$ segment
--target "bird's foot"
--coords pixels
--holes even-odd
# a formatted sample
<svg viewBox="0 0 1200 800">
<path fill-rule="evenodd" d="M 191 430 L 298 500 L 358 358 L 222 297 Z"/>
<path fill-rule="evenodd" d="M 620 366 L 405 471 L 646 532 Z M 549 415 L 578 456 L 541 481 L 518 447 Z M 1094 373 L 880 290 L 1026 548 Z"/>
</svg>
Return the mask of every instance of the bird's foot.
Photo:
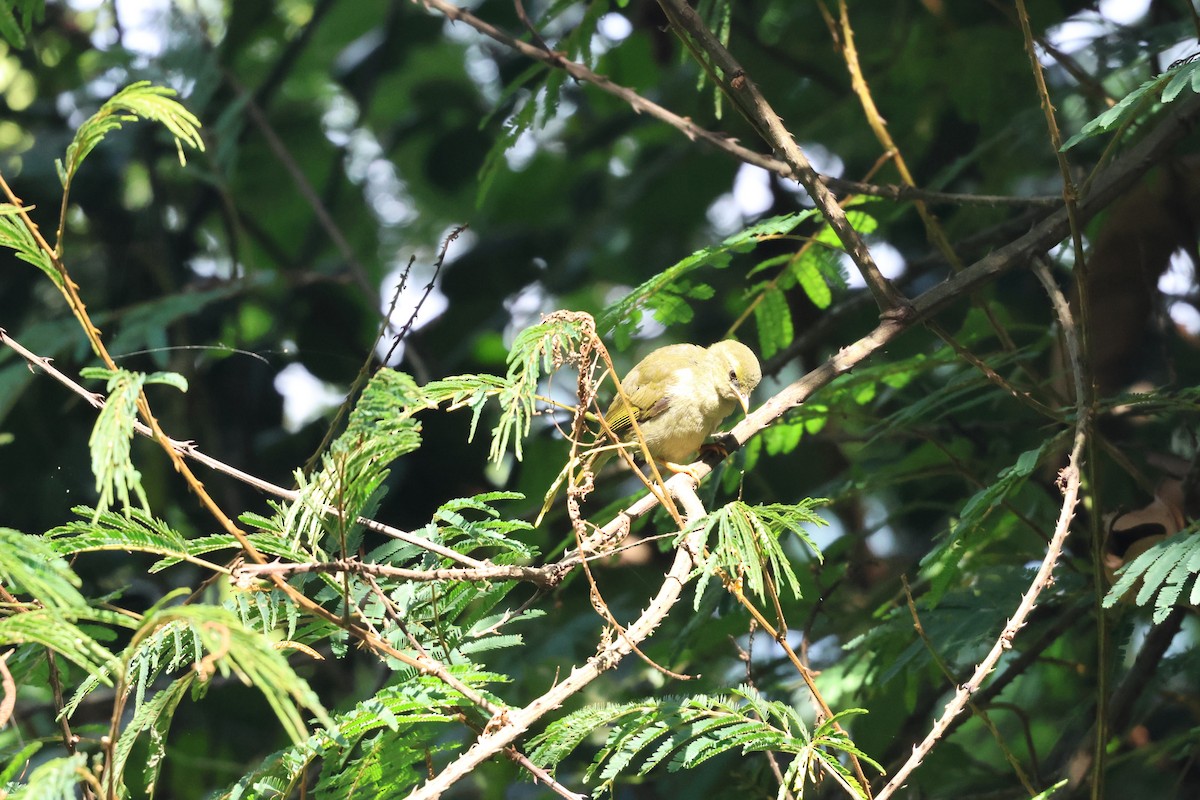
<svg viewBox="0 0 1200 800">
<path fill-rule="evenodd" d="M 689 464 L 685 465 L 667 461 L 659 462 L 668 470 L 677 474 L 686 474 L 692 479 L 694 483 L 699 484 L 702 476 L 698 470 Z"/>
<path fill-rule="evenodd" d="M 716 456 L 718 461 L 728 458 L 731 450 L 719 440 L 701 445 L 698 456 L 702 459 L 707 459 L 707 456 L 711 454 Z"/>
</svg>

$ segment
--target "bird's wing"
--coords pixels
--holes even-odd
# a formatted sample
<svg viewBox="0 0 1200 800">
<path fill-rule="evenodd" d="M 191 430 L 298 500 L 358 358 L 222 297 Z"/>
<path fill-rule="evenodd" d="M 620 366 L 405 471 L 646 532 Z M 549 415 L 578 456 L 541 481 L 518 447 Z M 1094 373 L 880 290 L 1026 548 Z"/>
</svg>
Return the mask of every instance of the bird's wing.
<svg viewBox="0 0 1200 800">
<path fill-rule="evenodd" d="M 632 407 L 625 405 L 619 396 L 613 402 L 604 416 L 613 430 L 619 436 L 632 429 L 632 418 L 636 415 L 637 422 L 641 424 L 661 414 L 670 407 L 670 394 L 664 391 L 673 381 L 680 364 L 690 366 L 704 357 L 705 350 L 695 345 L 687 344 L 677 344 L 662 348 L 647 358 L 634 367 L 622 382 L 622 387 Z"/>
</svg>

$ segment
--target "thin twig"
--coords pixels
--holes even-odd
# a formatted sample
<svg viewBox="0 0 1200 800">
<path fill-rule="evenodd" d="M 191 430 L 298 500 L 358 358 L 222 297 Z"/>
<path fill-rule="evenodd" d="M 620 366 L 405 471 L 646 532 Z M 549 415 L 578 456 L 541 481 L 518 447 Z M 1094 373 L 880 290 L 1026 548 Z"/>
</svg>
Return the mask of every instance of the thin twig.
<svg viewBox="0 0 1200 800">
<path fill-rule="evenodd" d="M 1038 793 L 1031 782 L 1024 769 L 985 709 L 973 700 L 968 700 L 971 713 L 975 715 L 990 733 L 1013 770 L 1024 789 L 1032 796 Z M 921 623 L 920 616 L 906 577 L 902 575 L 901 580 L 907 607 L 913 620 L 914 628 L 929 654 L 945 678 L 953 684 L 957 683 L 958 679 L 952 672 Z"/>
<path fill-rule="evenodd" d="M 734 637 L 730 637 L 731 643 L 738 654 L 739 659 L 745 664 L 745 683 L 758 691 L 753 668 L 753 646 L 757 625 L 752 618 L 746 634 L 747 644 L 746 650 L 742 648 Z M 774 751 L 767 749 L 765 753 L 770 768 L 776 781 L 780 787 L 780 794 L 783 800 L 795 800 L 794 796 L 786 784 L 784 772 Z M 749 714 L 754 718 L 766 723 L 765 719 L 760 715 L 752 710 Z"/>
<path fill-rule="evenodd" d="M 201 452 L 193 442 L 167 438 L 174 452 L 263 492 L 289 502 L 295 502 L 301 497 L 299 492 L 281 487 L 237 469 Z M 56 368 L 50 359 L 37 355 L 26 348 L 0 328 L 0 342 L 17 352 L 29 363 L 40 368 L 97 410 L 104 406 L 104 397 L 89 391 Z M 374 531 L 423 548 L 471 568 L 488 568 L 488 564 L 460 553 L 419 535 L 401 530 L 364 517 L 357 517 L 356 523 Z M 151 428 L 139 421 L 134 421 L 134 429 L 142 435 L 153 439 Z M 341 513 L 332 506 L 323 505 L 318 508 L 323 514 L 336 515 Z"/>
<path fill-rule="evenodd" d="M 501 707 L 454 675 L 443 663 L 423 657 L 414 657 L 397 649 L 357 621 L 341 617 L 305 595 L 280 576 L 272 575 L 270 579 L 276 588 L 301 610 L 340 627 L 380 657 L 390 657 L 425 674 L 434 676 L 489 713 L 500 714 Z M 249 561 L 266 564 L 266 558 L 249 537 L 221 508 L 191 470 L 176 442 L 166 435 L 152 411 L 144 391 L 139 391 L 136 401 L 137 413 L 153 439 L 164 451 L 172 465 L 205 510 L 223 531 L 235 539 Z M 60 276 L 56 285 L 67 300 L 95 353 L 107 368 L 115 371 L 117 367 L 105 346 L 65 266 L 41 236 L 36 226 L 1 174 L 0 189 L 20 209 L 17 214 Z M 112 773 L 125 694 L 118 693 L 105 749 L 108 772 L 102 776 L 112 795 L 115 791 L 117 777 Z M 123 683 L 125 675 L 117 675 L 117 683 Z M 42 367 L 49 363 L 43 359 Z"/>
<path fill-rule="evenodd" d="M 536 780 L 541 781 L 566 800 L 587 800 L 586 796 L 570 791 L 545 770 L 531 761 L 519 750 L 513 746 L 509 746 L 504 749 L 505 755 L 528 771 Z M 399 627 L 415 650 L 423 656 L 428 656 L 420 642 L 408 629 L 404 621 L 403 615 L 392 600 L 369 573 L 366 578 L 374 594 L 381 604 L 389 618 Z M 478 732 L 480 728 L 463 714 L 463 722 Z"/>
<path fill-rule="evenodd" d="M 298 192 L 312 210 L 317 221 L 326 232 L 342 257 L 348 270 L 359 287 L 370 300 L 373 308 L 379 309 L 379 289 L 370 280 L 368 273 L 317 192 L 272 126 L 253 94 L 240 84 L 230 71 L 225 71 L 223 77 L 243 105 L 250 120 L 263 137 L 272 152 L 288 174 Z"/>
<path fill-rule="evenodd" d="M 408 319 L 395 336 L 392 344 L 382 361 L 384 365 L 388 364 L 397 347 L 405 340 L 415 324 L 420 311 L 435 287 L 437 279 L 445 262 L 450 245 L 460 237 L 468 228 L 466 223 L 453 228 L 443 241 L 436 259 L 433 264 L 433 272 L 420 297 L 415 305 Z"/>
<path fill-rule="evenodd" d="M 837 377 L 850 371 L 924 319 L 951 305 L 960 298 L 1011 270 L 1028 264 L 1032 255 L 1049 250 L 1069 232 L 1069 224 L 1065 210 L 1060 209 L 1032 227 L 1026 234 L 995 250 L 965 269 L 913 299 L 914 317 L 904 320 L 886 319 L 865 336 L 841 349 L 822 364 L 769 398 L 724 436 L 731 452 L 810 397 Z M 1200 114 L 1200 95 L 1178 102 L 1159 126 L 1103 173 L 1080 203 L 1080 219 L 1088 220 L 1118 197 L 1192 130 L 1192 123 Z M 658 506 L 658 498 L 648 494 L 626 508 L 595 534 L 606 540 Z M 688 467 L 698 479 L 708 474 L 720 458 L 712 452 Z M 567 567 L 584 555 L 575 550 L 558 563 Z"/>
<path fill-rule="evenodd" d="M 1185 619 L 1193 612 L 1182 606 L 1173 609 L 1162 623 L 1153 626 L 1147 634 L 1130 670 L 1113 692 L 1110 700 L 1107 704 L 1107 719 L 1104 729 L 1115 733 L 1123 731 L 1128 726 L 1134 705 L 1151 683 L 1151 678 L 1159 666 L 1174 638 L 1179 632 Z M 1081 741 L 1071 757 L 1067 759 L 1063 772 L 1072 786 L 1078 785 L 1094 766 L 1099 726 L 1094 724 Z"/>
<path fill-rule="evenodd" d="M 884 117 L 878 110 L 859 61 L 846 0 L 838 0 L 839 19 L 834 20 L 822 2 L 819 6 L 834 39 L 839 46 L 851 78 L 852 87 L 859 100 L 870 127 L 884 151 L 895 165 L 904 184 L 914 187 L 916 183 L 902 152 L 892 137 Z M 954 271 L 962 271 L 962 260 L 951 244 L 942 224 L 921 199 L 916 199 L 913 204 L 925 228 L 927 236 Z M 971 301 L 984 315 L 1005 349 L 1010 351 L 1016 349 L 1011 337 L 996 317 L 991 307 L 980 298 L 972 295 Z"/>
<path fill-rule="evenodd" d="M 365 562 L 352 558 L 347 558 L 326 562 L 289 563 L 276 561 L 264 564 L 243 564 L 234 569 L 233 577 L 236 582 L 273 575 L 288 576 L 313 573 L 342 573 L 389 577 L 409 581 L 427 582 L 434 581 L 462 581 L 481 582 L 503 580 L 523 580 L 547 587 L 555 584 L 548 576 L 554 573 L 543 568 L 502 565 L 489 565 L 478 568 L 448 568 L 423 570 L 397 567 L 389 565 Z"/>
</svg>

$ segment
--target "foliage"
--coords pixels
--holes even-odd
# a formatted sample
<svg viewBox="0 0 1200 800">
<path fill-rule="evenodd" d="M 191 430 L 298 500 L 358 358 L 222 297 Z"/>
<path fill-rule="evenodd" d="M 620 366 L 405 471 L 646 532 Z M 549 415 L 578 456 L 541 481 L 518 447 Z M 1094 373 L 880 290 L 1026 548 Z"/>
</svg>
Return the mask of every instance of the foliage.
<svg viewBox="0 0 1200 800">
<path fill-rule="evenodd" d="M 821 554 L 803 525 L 825 525 L 825 521 L 811 510 L 826 501 L 819 499 L 807 499 L 802 503 L 792 506 L 777 504 L 751 506 L 741 502 L 730 503 L 692 524 L 694 529 L 702 529 L 704 541 L 713 540 L 712 532 L 716 531 L 715 540 L 708 553 L 698 560 L 697 569 L 700 574 L 694 607 L 698 609 L 705 586 L 714 573 L 726 580 L 742 584 L 762 600 L 782 590 L 787 590 L 798 600 L 801 596 L 801 587 L 791 564 L 791 559 L 780 543 L 780 536 L 785 532 L 793 532 L 820 561 Z"/>
<path fill-rule="evenodd" d="M 30 31 L 34 22 L 39 22 L 44 18 L 45 8 L 45 0 L 8 0 L 0 6 L 0 34 L 8 44 L 15 48 L 22 49 L 26 46 L 26 36 Z"/>
<path fill-rule="evenodd" d="M 1177 100 L 1185 89 L 1190 89 L 1192 93 L 1200 92 L 1200 62 L 1185 58 L 1161 74 L 1145 82 L 1121 99 L 1117 104 L 1084 125 L 1077 134 L 1068 139 L 1062 146 L 1064 152 L 1085 139 L 1118 129 L 1128 128 L 1157 101 L 1168 104 Z"/>
<path fill-rule="evenodd" d="M 1124 596 L 1135 589 L 1134 602 L 1139 606 L 1154 605 L 1153 620 L 1161 623 L 1178 604 L 1183 603 L 1194 606 L 1200 603 L 1200 579 L 1193 581 L 1193 577 L 1200 573 L 1200 537 L 1196 536 L 1197 528 L 1193 525 L 1146 550 L 1125 566 L 1116 582 L 1104 597 L 1104 607 L 1111 608 Z M 1185 595 L 1189 581 L 1193 584 L 1190 593 Z"/>
<path fill-rule="evenodd" d="M 152 85 L 149 81 L 139 81 L 125 87 L 102 105 L 99 110 L 81 125 L 66 150 L 65 161 L 57 164 L 61 182 L 65 188 L 71 184 L 84 160 L 108 134 L 121 128 L 123 123 L 144 119 L 160 123 L 174 138 L 181 165 L 186 163 L 183 147 L 186 144 L 200 151 L 204 151 L 204 144 L 199 132 L 200 121 L 172 97 L 177 93 L 166 87 Z"/>
<path fill-rule="evenodd" d="M 181 376 L 161 374 L 147 375 L 118 370 L 102 370 L 94 368 L 81 372 L 82 377 L 106 379 L 109 394 L 106 404 L 99 414 L 89 443 L 92 459 L 92 470 L 96 477 L 96 489 L 99 495 L 95 518 L 118 499 L 127 516 L 130 512 L 130 491 L 136 495 L 144 512 L 149 515 L 148 500 L 141 486 L 141 476 L 130 460 L 130 451 L 136 407 L 145 385 L 149 383 L 164 383 L 186 392 L 186 381 Z"/>
<path fill-rule="evenodd" d="M 599 728 L 612 726 L 603 746 L 597 753 L 583 779 L 602 778 L 598 790 L 612 789 L 614 781 L 631 769 L 640 777 L 665 763 L 669 772 L 694 768 L 715 757 L 737 749 L 742 753 L 769 751 L 793 756 L 777 795 L 782 798 L 793 792 L 803 797 L 805 783 L 825 771 L 853 787 L 855 797 L 867 796 L 839 759 L 844 752 L 869 760 L 836 727 L 841 718 L 858 713 L 857 709 L 848 710 L 811 730 L 789 704 L 764 699 L 751 686 L 733 688 L 729 696 L 705 696 L 675 697 L 593 706 L 565 716 L 532 741 L 532 759 L 553 768 Z"/>
<path fill-rule="evenodd" d="M 1178 264 L 1195 254 L 1195 93 L 1194 17 L 1168 2 L 1118 24 L 1082 3 L 940 4 L 903 0 L 879 15 L 862 3 L 553 0 L 542 3 L 253 3 L 80 5 L 0 2 L 0 156 L 0 795 L 15 797 L 407 797 L 601 794 L 721 797 L 1195 796 L 1193 683 L 1198 595 L 1196 277 Z M 754 346 L 766 372 L 747 417 L 708 454 L 697 499 L 674 477 L 675 499 L 621 468 L 590 475 L 573 456 L 617 374 L 666 342 L 733 338 Z M 1101 520 L 1163 494 L 1174 485 L 1171 537 L 1134 556 Z M 865 247 L 911 304 L 876 305 Z M 791 153 L 800 145 L 835 197 L 826 198 Z M 1054 153 L 1047 112 L 1067 143 Z M 1105 565 L 1127 562 L 1110 587 Z"/>
</svg>

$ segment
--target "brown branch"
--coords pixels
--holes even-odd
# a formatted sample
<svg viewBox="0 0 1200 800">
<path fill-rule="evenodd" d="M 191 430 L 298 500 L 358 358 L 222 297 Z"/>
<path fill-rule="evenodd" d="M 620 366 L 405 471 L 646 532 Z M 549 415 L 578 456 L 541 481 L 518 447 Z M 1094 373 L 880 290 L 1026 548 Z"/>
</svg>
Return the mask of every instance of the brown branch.
<svg viewBox="0 0 1200 800">
<path fill-rule="evenodd" d="M 801 405 L 816 391 L 887 345 L 913 325 L 947 307 L 973 290 L 995 279 L 1007 271 L 1027 264 L 1033 255 L 1046 252 L 1070 232 L 1070 223 L 1064 208 L 1051 214 L 1024 235 L 1001 247 L 912 300 L 914 314 L 908 320 L 884 319 L 872 332 L 842 349 L 823 364 L 779 392 L 754 411 L 730 432 L 730 441 L 740 445 L 795 406 Z M 1175 104 L 1173 113 L 1162 120 L 1159 126 L 1098 177 L 1091 191 L 1079 202 L 1078 219 L 1084 222 L 1105 208 L 1165 155 L 1179 141 L 1191 131 L 1193 122 L 1200 114 L 1200 96 L 1194 96 Z"/>
<path fill-rule="evenodd" d="M 505 755 L 528 771 L 536 780 L 544 783 L 556 793 L 568 800 L 587 800 L 586 796 L 571 792 L 544 769 L 536 765 L 514 746 L 504 747 Z M 414 650 L 423 656 L 428 655 L 418 639 L 410 632 L 405 624 L 402 614 L 388 595 L 370 574 L 366 576 L 374 594 L 387 614 L 408 639 Z M 464 713 L 461 720 L 478 733 L 482 732 L 478 724 L 473 721 Z"/>
<path fill-rule="evenodd" d="M 822 2 L 819 6 L 834 39 L 840 48 L 850 76 L 853 90 L 858 97 L 869 125 L 886 154 L 895 165 L 904 184 L 915 187 L 915 181 L 902 152 L 892 137 L 886 122 L 876 105 L 858 58 L 853 29 L 850 23 L 846 0 L 838 0 L 838 20 L 834 20 Z M 921 199 L 914 201 L 914 206 L 924 226 L 927 237 L 956 272 L 963 268 L 962 260 L 952 246 L 941 223 Z M 1016 349 L 1011 337 L 996 317 L 991 307 L 980 298 L 972 296 L 972 302 L 983 314 L 1007 351 Z"/>
<path fill-rule="evenodd" d="M 371 282 L 368 273 L 317 192 L 270 123 L 254 96 L 238 82 L 231 72 L 225 71 L 223 77 L 245 109 L 247 116 L 263 137 L 271 151 L 290 177 L 297 191 L 312 210 L 317 222 L 326 232 L 342 257 L 348 270 L 359 287 L 370 300 L 373 308 L 378 309 L 380 305 L 379 289 Z"/>
<path fill-rule="evenodd" d="M 750 599 L 746 597 L 743 591 L 740 577 L 730 575 L 719 568 L 716 573 L 726 591 L 750 614 L 752 620 L 768 634 L 784 652 L 787 659 L 796 670 L 809 690 L 819 714 L 821 721 L 833 719 L 835 715 L 820 691 L 815 680 L 816 674 L 798 655 L 787 639 L 788 629 L 782 618 L 782 610 L 779 604 L 778 595 L 773 586 L 769 575 L 765 575 L 779 621 L 776 625 L 772 625 Z M 858 790 L 848 787 L 844 776 L 834 776 L 850 795 L 858 798 L 860 791 L 870 796 L 870 784 L 865 775 L 860 760 L 851 752 L 847 752 L 858 783 Z M 704 561 L 701 551 L 689 549 L 694 568 L 700 569 Z M 835 720 L 834 728 L 843 735 L 848 735 L 843 726 Z"/>
<path fill-rule="evenodd" d="M 990 253 L 965 269 L 913 299 L 914 316 L 905 320 L 885 319 L 872 331 L 852 344 L 842 348 L 825 362 L 771 397 L 724 436 L 727 449 L 731 452 L 810 397 L 837 377 L 849 371 L 924 319 L 948 307 L 962 297 L 1013 269 L 1027 264 L 1032 256 L 1049 250 L 1070 232 L 1066 210 L 1061 209 L 1049 215 L 1024 235 Z M 1173 146 L 1191 132 L 1193 123 L 1200 114 L 1200 95 L 1175 103 L 1173 112 L 1162 120 L 1158 127 L 1097 177 L 1090 192 L 1081 199 L 1078 218 L 1085 221 L 1105 208 L 1170 151 Z M 659 504 L 655 495 L 647 495 L 625 508 L 594 536 L 607 541 L 614 538 L 634 520 L 652 511 Z M 720 457 L 711 451 L 703 461 L 692 464 L 689 469 L 700 479 L 710 471 Z M 560 567 L 570 567 L 585 555 L 575 550 L 559 562 Z"/>
<path fill-rule="evenodd" d="M 15 650 L 11 649 L 0 655 L 0 727 L 6 727 L 11 719 L 16 701 L 16 685 L 6 662 Z"/>
<path fill-rule="evenodd" d="M 1082 239 L 1082 226 L 1084 221 L 1079 214 L 1079 191 L 1072 178 L 1070 167 L 1062 147 L 1062 140 L 1040 62 L 1037 56 L 1030 22 L 1024 0 L 1016 0 L 1016 9 L 1040 103 L 1043 110 L 1051 145 L 1054 151 L 1063 183 L 1063 195 L 1074 253 L 1078 285 L 1088 286 L 1087 260 Z M 1088 344 L 1090 325 L 1086 291 L 1080 291 L 1078 300 L 1080 345 L 1083 364 L 1087 363 Z M 1090 393 L 1091 383 L 1083 380 L 1080 385 L 1085 393 Z"/>
<path fill-rule="evenodd" d="M 1147 635 L 1130 670 L 1114 692 L 1107 705 L 1106 731 L 1120 732 L 1125 730 L 1131 719 L 1134 704 L 1146 688 L 1190 611 L 1182 606 L 1173 609 L 1162 623 L 1153 626 Z M 1072 786 L 1077 786 L 1094 766 L 1099 726 L 1093 725 L 1065 765 L 1064 773 Z"/>
<path fill-rule="evenodd" d="M 998 729 L 985 708 L 972 698 L 968 703 L 971 713 L 977 717 L 992 736 L 1005 758 L 1009 763 L 1022 786 L 1032 797 L 1038 794 L 1022 766 Z M 957 683 L 957 679 L 925 630 L 921 622 L 918 610 L 906 577 L 902 575 L 901 580 L 907 606 L 913 621 L 914 628 L 930 656 L 945 678 L 952 683 Z"/>
<path fill-rule="evenodd" d="M 683 0 L 659 0 L 659 4 L 666 14 L 671 25 L 681 37 L 687 36 L 710 60 L 712 65 L 723 74 L 721 87 L 769 145 L 789 166 L 793 175 L 804 187 L 857 266 L 885 318 L 908 316 L 908 302 L 882 274 L 862 238 L 852 226 L 819 174 L 814 170 L 803 151 L 746 71 L 705 24 L 696 11 Z"/>
<path fill-rule="evenodd" d="M 678 130 L 691 141 L 702 141 L 741 162 L 758 167 L 786 179 L 797 179 L 792 167 L 783 160 L 757 152 L 740 144 L 731 136 L 704 128 L 687 117 L 683 117 L 594 71 L 583 64 L 567 59 L 560 53 L 532 45 L 475 16 L 471 11 L 441 0 L 414 0 L 445 15 L 448 19 L 463 23 L 525 57 L 538 61 L 551 68 L 561 69 L 579 82 L 589 84 L 624 101 L 636 112 L 652 117 Z M 875 196 L 895 201 L 923 200 L 930 203 L 962 205 L 1058 207 L 1062 201 L 1058 196 L 1021 197 L 940 192 L 911 186 L 879 185 L 827 176 L 819 176 L 828 187 L 838 192 Z"/>
<path fill-rule="evenodd" d="M 981 195 L 935 191 L 908 184 L 876 184 L 822 175 L 821 178 L 829 188 L 840 193 L 868 195 L 894 201 L 918 201 L 930 204 L 963 205 L 974 205 L 1027 208 L 1031 207 L 1058 208 L 1063 202 L 1061 196 L 1033 196 L 1025 197 L 1002 195 Z M 780 173 L 781 177 L 792 177 L 789 173 Z"/>
<path fill-rule="evenodd" d="M 911 755 L 879 793 L 876 800 L 886 800 L 898 791 L 931 750 L 946 735 L 952 721 L 960 714 L 978 691 L 1005 651 L 1011 649 L 1014 638 L 1036 606 L 1039 595 L 1052 582 L 1053 572 L 1070 529 L 1082 482 L 1081 462 L 1088 439 L 1091 412 L 1082 387 L 1085 369 L 1076 328 L 1066 301 L 1046 268 L 1042 266 L 1034 271 L 1042 282 L 1061 325 L 1061 331 L 1076 388 L 1076 415 L 1073 444 L 1066 466 L 1060 471 L 1059 482 L 1064 496 L 1053 536 L 1040 566 L 1014 613 L 989 652 L 977 666 L 969 680 L 957 689 L 954 696 L 923 741 L 914 747 Z"/>
</svg>

